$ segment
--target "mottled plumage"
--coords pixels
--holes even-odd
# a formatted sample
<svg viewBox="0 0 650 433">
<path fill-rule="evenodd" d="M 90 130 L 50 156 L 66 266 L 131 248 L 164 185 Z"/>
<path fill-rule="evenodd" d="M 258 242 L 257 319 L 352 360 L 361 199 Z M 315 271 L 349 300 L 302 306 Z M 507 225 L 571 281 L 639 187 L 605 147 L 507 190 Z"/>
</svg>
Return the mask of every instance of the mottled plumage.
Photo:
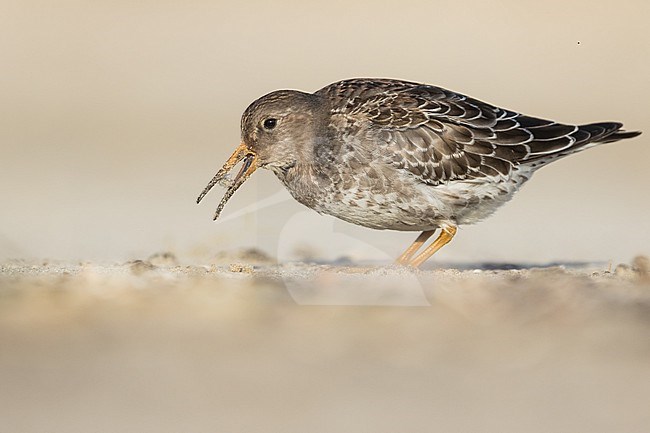
<svg viewBox="0 0 650 433">
<path fill-rule="evenodd" d="M 509 199 L 536 170 L 550 162 L 594 145 L 637 136 L 641 132 L 623 132 L 619 122 L 606 122 L 575 126 L 532 117 L 509 111 L 439 87 L 390 79 L 353 79 L 334 83 L 312 94 L 286 90 L 271 93 L 252 103 L 242 116 L 242 144 L 200 196 L 199 200 L 243 158 L 244 165 L 217 210 L 216 219 L 227 200 L 258 166 L 274 171 L 296 200 L 315 210 L 355 224 L 377 229 L 424 231 L 416 243 L 400 258 L 400 262 L 418 265 L 452 238 L 458 225 L 474 223 L 488 216 Z M 438 227 L 444 230 L 435 243 L 412 261 L 413 249 L 420 246 Z"/>
</svg>

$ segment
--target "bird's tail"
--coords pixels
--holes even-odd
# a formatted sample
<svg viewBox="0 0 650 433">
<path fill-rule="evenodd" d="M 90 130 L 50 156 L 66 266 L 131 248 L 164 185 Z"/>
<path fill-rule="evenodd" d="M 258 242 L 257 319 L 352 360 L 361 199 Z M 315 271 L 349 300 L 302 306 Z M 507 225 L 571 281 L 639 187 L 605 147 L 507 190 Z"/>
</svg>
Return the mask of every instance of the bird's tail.
<svg viewBox="0 0 650 433">
<path fill-rule="evenodd" d="M 581 140 L 577 141 L 585 144 L 583 145 L 608 143 L 635 137 L 641 134 L 641 131 L 627 131 L 621 130 L 624 124 L 617 122 L 601 122 L 599 123 L 595 123 L 583 125 L 580 125 L 576 133 L 581 135 L 588 134 L 588 138 Z"/>
<path fill-rule="evenodd" d="M 635 137 L 641 134 L 641 131 L 627 131 L 621 130 L 623 124 L 619 122 L 600 122 L 582 125 L 579 125 L 570 136 L 573 140 L 573 145 L 559 150 L 539 154 L 527 159 L 525 163 L 535 168 L 540 168 L 551 162 L 581 151 L 598 145 Z"/>
</svg>

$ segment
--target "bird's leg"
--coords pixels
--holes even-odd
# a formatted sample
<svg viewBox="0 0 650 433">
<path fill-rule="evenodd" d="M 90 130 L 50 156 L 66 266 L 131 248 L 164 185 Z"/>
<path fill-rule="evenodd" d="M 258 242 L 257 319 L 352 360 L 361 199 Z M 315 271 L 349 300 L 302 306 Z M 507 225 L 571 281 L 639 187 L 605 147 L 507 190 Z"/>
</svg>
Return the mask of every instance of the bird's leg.
<svg viewBox="0 0 650 433">
<path fill-rule="evenodd" d="M 444 227 L 441 232 L 437 239 L 430 245 L 421 253 L 408 263 L 408 265 L 417 268 L 435 253 L 448 243 L 449 243 L 456 233 L 458 228 L 454 226 L 450 226 L 448 227 Z"/>
<path fill-rule="evenodd" d="M 434 234 L 435 230 L 428 231 L 423 231 L 417 238 L 404 252 L 395 262 L 397 264 L 404 265 L 408 264 L 412 257 L 430 237 Z"/>
</svg>

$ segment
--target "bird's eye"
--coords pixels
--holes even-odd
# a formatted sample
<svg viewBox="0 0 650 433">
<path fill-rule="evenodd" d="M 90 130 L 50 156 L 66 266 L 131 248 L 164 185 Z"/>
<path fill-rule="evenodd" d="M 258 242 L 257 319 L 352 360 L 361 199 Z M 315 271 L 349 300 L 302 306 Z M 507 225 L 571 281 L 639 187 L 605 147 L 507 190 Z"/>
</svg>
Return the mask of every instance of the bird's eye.
<svg viewBox="0 0 650 433">
<path fill-rule="evenodd" d="M 263 123 L 264 128 L 268 130 L 271 130 L 275 128 L 277 124 L 277 119 L 273 118 L 267 118 Z"/>
</svg>

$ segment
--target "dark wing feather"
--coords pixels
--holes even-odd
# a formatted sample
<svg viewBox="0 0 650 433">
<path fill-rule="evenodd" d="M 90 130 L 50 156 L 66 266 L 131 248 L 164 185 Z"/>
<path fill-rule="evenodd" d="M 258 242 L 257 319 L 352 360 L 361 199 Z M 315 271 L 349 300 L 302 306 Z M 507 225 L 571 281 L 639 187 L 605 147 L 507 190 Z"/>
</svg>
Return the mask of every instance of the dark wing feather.
<svg viewBox="0 0 650 433">
<path fill-rule="evenodd" d="M 634 133 L 615 132 L 623 125 L 613 122 L 576 126 L 559 124 L 549 120 L 535 118 L 500 108 L 442 88 L 397 80 L 356 79 L 335 83 L 317 92 L 335 102 L 332 112 L 369 124 L 369 129 L 375 132 L 378 140 L 391 150 L 391 163 L 421 178 L 423 182 L 435 185 L 449 181 L 494 176 L 507 176 L 519 164 L 543 165 L 546 161 L 575 152 L 591 142 L 605 142 L 628 137 Z"/>
</svg>

